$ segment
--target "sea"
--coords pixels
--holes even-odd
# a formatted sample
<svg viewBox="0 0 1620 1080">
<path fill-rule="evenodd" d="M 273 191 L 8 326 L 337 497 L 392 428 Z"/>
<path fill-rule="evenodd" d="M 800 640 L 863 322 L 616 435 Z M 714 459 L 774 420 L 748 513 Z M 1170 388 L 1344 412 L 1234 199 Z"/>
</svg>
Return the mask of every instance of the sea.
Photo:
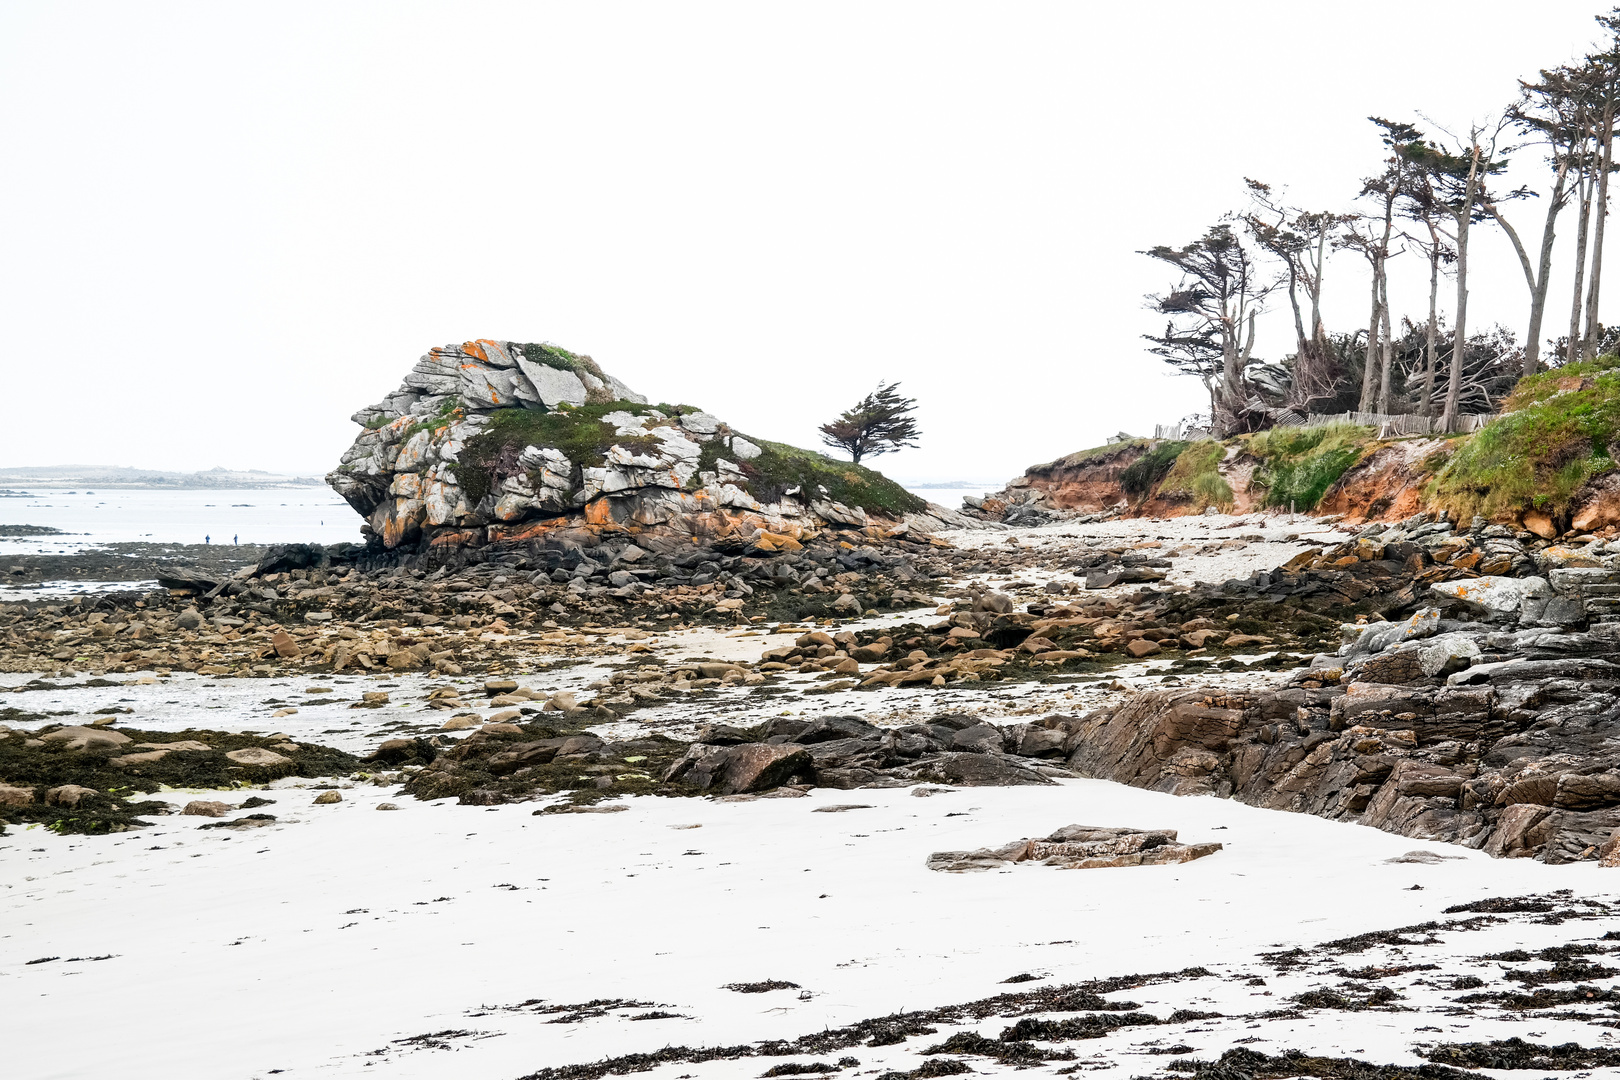
<svg viewBox="0 0 1620 1080">
<path fill-rule="evenodd" d="M 920 485 L 916 486 L 906 485 L 908 490 L 930 502 L 938 504 L 952 510 L 961 510 L 964 496 L 981 496 L 987 493 L 999 490 L 1005 485 L 1005 480 L 992 483 L 988 482 L 977 486 L 955 486 L 944 488 Z"/>
<path fill-rule="evenodd" d="M 0 490 L 0 525 L 33 525 L 61 530 L 57 535 L 0 537 L 0 554 L 68 554 L 92 546 L 123 542 L 243 544 L 360 542 L 361 517 L 329 488 L 313 487 L 239 489 L 45 488 Z M 982 494 L 980 488 L 918 486 L 909 489 L 926 500 L 959 510 L 963 495 Z M 983 490 L 992 490 L 1000 485 L 985 484 Z"/>
<path fill-rule="evenodd" d="M 90 546 L 129 542 L 203 544 L 263 544 L 297 542 L 359 542 L 362 518 L 334 492 L 324 486 L 288 488 L 226 489 L 12 489 L 0 493 L 0 525 L 31 525 L 60 529 L 59 535 L 0 537 L 0 554 L 69 554 Z"/>
</svg>

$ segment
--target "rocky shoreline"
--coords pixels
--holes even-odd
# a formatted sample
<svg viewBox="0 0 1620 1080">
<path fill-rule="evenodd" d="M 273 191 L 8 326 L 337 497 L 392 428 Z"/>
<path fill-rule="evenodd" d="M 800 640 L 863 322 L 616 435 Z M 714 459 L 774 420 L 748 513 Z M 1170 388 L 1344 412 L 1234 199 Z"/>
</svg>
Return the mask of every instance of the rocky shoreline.
<svg viewBox="0 0 1620 1080">
<path fill-rule="evenodd" d="M 1498 526 L 1461 530 L 1421 515 L 1394 527 L 1368 526 L 1355 536 L 1261 518 L 1183 523 L 1181 542 L 1116 542 L 1106 524 L 995 534 L 876 538 L 860 529 L 816 538 L 795 552 L 698 550 L 671 558 L 618 539 L 587 548 L 546 541 L 519 551 L 474 551 L 430 571 L 399 564 L 366 569 L 360 549 L 280 546 L 233 573 L 170 567 L 161 591 L 0 608 L 8 668 L 36 676 L 8 691 L 0 764 L 15 822 L 48 816 L 83 832 L 126 829 L 159 809 L 110 795 L 109 767 L 152 791 L 170 782 L 163 768 L 125 759 L 127 741 L 161 756 L 168 736 L 113 715 L 50 719 L 27 702 L 77 685 L 157 684 L 184 672 L 216 680 L 415 679 L 427 717 L 382 733 L 351 768 L 406 795 L 480 805 L 559 798 L 578 808 L 639 793 L 744 797 L 901 785 L 1037 785 L 1088 776 L 1182 794 L 1211 794 L 1549 862 L 1611 859 L 1620 818 L 1620 758 L 1600 736 L 1620 702 L 1620 624 L 1612 621 L 1620 570 L 1605 543 L 1528 544 Z M 1280 563 L 1219 582 L 1186 581 L 1188 567 L 1229 570 L 1253 550 Z M 816 712 L 759 720 L 760 709 L 822 701 Z M 67 783 L 97 793 L 66 809 L 49 792 Z M 61 738 L 60 731 L 106 731 L 107 746 Z M 401 705 L 379 690 L 351 703 L 357 708 Z M 705 701 L 737 718 L 702 721 Z M 281 740 L 319 752 L 318 739 Z"/>
<path fill-rule="evenodd" d="M 329 482 L 368 519 L 366 544 L 187 549 L 153 546 L 34 558 L 12 577 L 83 576 L 116 561 L 160 585 L 54 602 L 0 603 L 0 670 L 28 677 L 4 690 L 0 816 L 86 833 L 132 829 L 163 808 L 118 790 L 158 791 L 181 780 L 251 784 L 309 775 L 318 761 L 417 799 L 581 809 L 640 794 L 742 799 L 894 786 L 1021 786 L 1092 777 L 1179 794 L 1209 794 L 1547 862 L 1620 861 L 1620 757 L 1603 734 L 1620 710 L 1620 544 L 1615 527 L 1554 542 L 1530 529 L 1423 512 L 1345 532 L 1329 521 L 1261 513 L 1128 520 L 1083 510 L 1122 489 L 1169 491 L 1191 450 L 1129 444 L 1059 460 L 1008 488 L 1045 493 L 1018 506 L 1066 506 L 1062 521 L 1021 530 L 1004 497 L 972 508 L 988 525 L 920 502 L 877 473 L 742 433 L 691 405 L 652 405 L 584 357 L 552 346 L 482 340 L 430 351 L 388 399 L 354 416 L 362 431 Z M 140 712 L 192 717 L 180 700 L 154 701 L 175 678 L 272 684 L 269 719 L 404 707 L 416 716 L 278 731 L 164 727 Z M 129 694 L 93 710 L 48 707 L 101 688 Z M 230 754 L 270 754 L 249 768 Z"/>
</svg>

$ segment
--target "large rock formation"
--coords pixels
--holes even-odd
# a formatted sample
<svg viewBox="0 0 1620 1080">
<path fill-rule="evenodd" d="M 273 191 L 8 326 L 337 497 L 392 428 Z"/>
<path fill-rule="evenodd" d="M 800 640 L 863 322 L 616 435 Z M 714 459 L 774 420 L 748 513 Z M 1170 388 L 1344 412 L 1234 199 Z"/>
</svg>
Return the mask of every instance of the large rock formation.
<svg viewBox="0 0 1620 1080">
<path fill-rule="evenodd" d="M 777 545 L 829 527 L 886 534 L 975 524 L 947 509 L 931 506 L 875 472 L 792 447 L 746 436 L 692 405 L 651 404 L 590 360 L 556 346 L 481 340 L 429 350 L 388 398 L 352 416 L 364 429 L 326 480 L 364 517 L 371 532 L 388 548 L 530 540 L 560 528 L 704 538 L 737 538 Z"/>
</svg>

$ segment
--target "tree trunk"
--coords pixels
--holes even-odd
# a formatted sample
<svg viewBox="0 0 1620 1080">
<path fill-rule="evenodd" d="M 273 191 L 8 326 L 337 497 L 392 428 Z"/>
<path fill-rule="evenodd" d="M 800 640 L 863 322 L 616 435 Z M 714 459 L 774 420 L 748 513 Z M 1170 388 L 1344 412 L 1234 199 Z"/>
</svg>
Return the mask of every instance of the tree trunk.
<svg viewBox="0 0 1620 1080">
<path fill-rule="evenodd" d="M 1291 257 L 1288 263 L 1288 294 L 1296 329 L 1296 338 L 1297 342 L 1296 355 L 1304 355 L 1307 341 L 1305 333 L 1301 311 L 1297 295 L 1298 273 L 1296 266 Z"/>
<path fill-rule="evenodd" d="M 1430 250 L 1431 270 L 1428 319 L 1426 333 L 1426 349 L 1423 397 L 1420 412 L 1425 418 L 1433 415 L 1432 405 L 1437 364 L 1438 333 L 1437 304 L 1440 269 L 1440 241 L 1431 223 L 1430 227 L 1432 243 Z"/>
<path fill-rule="evenodd" d="M 1527 335 L 1523 373 L 1527 375 L 1535 374 L 1540 368 L 1540 351 L 1542 327 L 1550 283 L 1550 272 L 1555 239 L 1555 221 L 1567 199 L 1567 164 L 1560 166 L 1545 220 L 1537 268 L 1537 278 L 1532 284 L 1531 310 Z"/>
<path fill-rule="evenodd" d="M 1592 194 L 1592 185 L 1589 177 L 1582 176 L 1576 186 L 1580 205 L 1576 249 L 1576 256 L 1569 328 L 1564 357 L 1566 363 L 1573 363 L 1580 354 L 1582 301 L 1583 296 Z"/>
<path fill-rule="evenodd" d="M 1392 392 L 1393 340 L 1388 292 L 1387 273 L 1382 280 L 1380 300 L 1382 332 L 1380 388 L 1378 402 L 1378 411 L 1385 414 L 1392 413 Z"/>
<path fill-rule="evenodd" d="M 1608 203 L 1607 190 L 1609 175 L 1612 165 L 1613 131 L 1613 87 L 1605 87 L 1606 92 L 1601 139 L 1602 152 L 1597 186 L 1596 219 L 1593 230 L 1591 264 L 1586 310 L 1586 326 L 1582 348 L 1582 359 L 1592 359 L 1596 354 L 1599 336 L 1598 310 L 1600 294 L 1602 256 Z"/>
<path fill-rule="evenodd" d="M 1236 336 L 1239 328 L 1233 327 L 1225 331 L 1223 338 L 1223 358 L 1222 373 L 1214 403 L 1214 422 L 1221 437 L 1229 436 L 1236 431 L 1236 417 L 1243 403 L 1241 381 L 1242 372 Z"/>
<path fill-rule="evenodd" d="M 1311 339 L 1319 343 L 1325 339 L 1325 329 L 1322 323 L 1320 312 L 1320 303 L 1325 266 L 1326 246 L 1329 231 L 1325 219 L 1319 227 L 1318 247 L 1313 269 L 1313 279 L 1310 291 L 1311 305 Z"/>
<path fill-rule="evenodd" d="M 1476 139 L 1471 148 L 1470 168 L 1465 188 L 1465 195 L 1461 208 L 1456 211 L 1457 227 L 1457 295 L 1454 340 L 1445 405 L 1442 417 L 1444 430 L 1450 432 L 1456 430 L 1460 408 L 1463 360 L 1466 344 L 1468 233 L 1477 192 L 1479 160 L 1481 151 Z"/>
<path fill-rule="evenodd" d="M 1566 199 L 1565 190 L 1568 165 L 1560 165 L 1548 204 L 1537 263 L 1534 267 L 1517 231 L 1502 214 L 1494 202 L 1487 202 L 1484 207 L 1507 235 L 1519 260 L 1530 295 L 1530 310 L 1521 377 L 1533 374 L 1539 369 L 1540 338 L 1550 274 L 1551 257 L 1554 244 L 1556 218 Z"/>
<path fill-rule="evenodd" d="M 1375 256 L 1373 263 L 1372 297 L 1371 312 L 1365 349 L 1364 369 L 1358 410 L 1362 412 L 1373 412 L 1373 388 L 1379 353 L 1378 342 L 1380 319 L 1380 280 L 1379 263 Z"/>
</svg>

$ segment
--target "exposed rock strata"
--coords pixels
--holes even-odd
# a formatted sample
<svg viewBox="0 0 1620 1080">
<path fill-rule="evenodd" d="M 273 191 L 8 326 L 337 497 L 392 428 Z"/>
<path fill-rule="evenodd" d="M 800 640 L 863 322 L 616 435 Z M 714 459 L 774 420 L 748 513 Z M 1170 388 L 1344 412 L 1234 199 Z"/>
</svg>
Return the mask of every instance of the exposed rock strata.
<svg viewBox="0 0 1620 1080">
<path fill-rule="evenodd" d="M 1090 869 L 1179 864 L 1203 858 L 1222 849 L 1219 843 L 1185 844 L 1177 842 L 1177 831 L 1069 825 L 1042 839 L 1023 839 L 995 849 L 935 852 L 927 860 L 928 869 L 947 872 L 972 872 L 998 869 L 1023 862 L 1065 869 Z"/>
</svg>

